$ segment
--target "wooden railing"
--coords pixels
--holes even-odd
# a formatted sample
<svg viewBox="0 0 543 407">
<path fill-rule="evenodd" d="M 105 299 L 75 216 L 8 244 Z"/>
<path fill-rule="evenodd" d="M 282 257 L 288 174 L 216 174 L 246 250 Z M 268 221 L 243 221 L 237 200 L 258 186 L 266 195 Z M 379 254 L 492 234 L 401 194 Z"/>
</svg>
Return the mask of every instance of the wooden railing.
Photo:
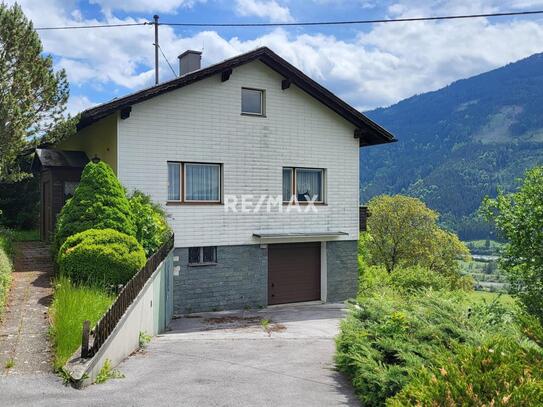
<svg viewBox="0 0 543 407">
<path fill-rule="evenodd" d="M 158 249 L 147 261 L 144 267 L 133 276 L 129 281 L 121 290 L 115 301 L 99 321 L 93 330 L 89 332 L 89 321 L 85 321 L 83 325 L 83 330 L 81 352 L 81 358 L 89 358 L 95 355 L 113 331 L 119 321 L 129 307 L 140 292 L 159 265 L 168 255 L 174 245 L 174 236 L 172 235 L 169 240 Z M 92 344 L 88 345 L 92 336 Z"/>
</svg>

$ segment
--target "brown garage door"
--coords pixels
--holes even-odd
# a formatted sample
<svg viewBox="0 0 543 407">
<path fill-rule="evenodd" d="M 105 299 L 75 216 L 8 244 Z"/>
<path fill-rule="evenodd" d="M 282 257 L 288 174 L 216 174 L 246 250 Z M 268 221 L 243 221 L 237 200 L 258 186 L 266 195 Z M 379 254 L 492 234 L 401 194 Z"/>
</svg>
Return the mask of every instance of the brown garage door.
<svg viewBox="0 0 543 407">
<path fill-rule="evenodd" d="M 287 244 L 274 244 L 268 246 L 268 302 L 270 305 L 306 301 L 319 300 L 321 296 L 320 291 L 320 242 L 315 243 Z"/>
</svg>

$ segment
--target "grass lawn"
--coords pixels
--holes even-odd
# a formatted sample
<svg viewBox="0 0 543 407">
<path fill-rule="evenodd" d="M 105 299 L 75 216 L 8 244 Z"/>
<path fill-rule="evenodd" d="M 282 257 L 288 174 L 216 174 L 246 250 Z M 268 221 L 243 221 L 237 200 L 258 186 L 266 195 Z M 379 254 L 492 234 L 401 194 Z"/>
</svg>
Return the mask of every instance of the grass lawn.
<svg viewBox="0 0 543 407">
<path fill-rule="evenodd" d="M 493 301 L 497 298 L 503 305 L 512 306 L 516 305 L 515 299 L 508 294 L 492 292 L 482 291 L 474 291 L 469 293 L 467 301 L 470 304 L 475 305 L 484 302 L 489 303 Z"/>
<path fill-rule="evenodd" d="M 0 229 L 0 317 L 1 317 L 11 282 L 11 275 L 13 267 L 12 259 L 13 255 L 12 235 L 11 232 Z"/>
<path fill-rule="evenodd" d="M 81 345 L 82 327 L 84 321 L 89 320 L 91 324 L 91 328 L 95 325 L 116 298 L 100 289 L 83 286 L 74 286 L 66 277 L 60 277 L 55 284 L 55 293 L 53 302 L 51 306 L 52 323 L 51 334 L 53 341 L 55 350 L 54 369 L 59 369 L 65 364 L 68 359 Z"/>
</svg>

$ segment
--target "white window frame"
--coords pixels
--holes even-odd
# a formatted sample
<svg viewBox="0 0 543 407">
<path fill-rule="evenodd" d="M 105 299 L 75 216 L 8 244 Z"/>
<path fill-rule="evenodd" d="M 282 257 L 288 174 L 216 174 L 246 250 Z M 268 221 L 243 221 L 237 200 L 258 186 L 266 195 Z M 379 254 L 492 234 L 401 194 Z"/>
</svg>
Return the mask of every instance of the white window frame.
<svg viewBox="0 0 543 407">
<path fill-rule="evenodd" d="M 246 87 L 242 87 L 241 90 L 241 114 L 245 115 L 260 116 L 265 116 L 265 90 L 263 89 L 254 88 Z M 256 91 L 260 92 L 260 100 L 261 108 L 259 113 L 243 111 L 243 90 Z"/>
<path fill-rule="evenodd" d="M 217 263 L 217 246 L 201 246 L 199 247 L 193 247 L 188 249 L 190 252 L 190 249 L 199 249 L 199 257 L 200 261 L 197 263 L 191 263 L 190 260 L 190 254 L 188 257 L 189 263 L 188 261 L 188 266 L 194 267 L 203 266 L 216 265 Z M 204 262 L 204 248 L 207 247 L 212 247 L 214 250 L 214 261 L 210 262 Z"/>
</svg>

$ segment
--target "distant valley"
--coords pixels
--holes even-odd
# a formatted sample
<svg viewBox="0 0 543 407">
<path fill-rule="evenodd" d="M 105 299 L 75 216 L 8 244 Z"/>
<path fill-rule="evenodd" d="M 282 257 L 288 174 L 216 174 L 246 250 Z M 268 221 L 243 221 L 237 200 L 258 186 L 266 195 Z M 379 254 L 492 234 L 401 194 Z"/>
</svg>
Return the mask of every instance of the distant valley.
<svg viewBox="0 0 543 407">
<path fill-rule="evenodd" d="M 395 134 L 399 141 L 395 144 L 362 149 L 360 162 L 361 198 L 364 202 L 377 195 L 403 193 L 421 198 L 432 208 L 441 212 L 441 223 L 460 234 L 463 240 L 484 239 L 493 235 L 492 228 L 477 218 L 476 213 L 484 195 L 494 195 L 499 185 L 510 191 L 516 186 L 515 179 L 522 176 L 527 168 L 543 163 L 543 54 L 536 55 L 480 75 L 455 82 L 440 90 L 411 97 L 389 107 L 366 112 L 369 117 Z"/>
</svg>

